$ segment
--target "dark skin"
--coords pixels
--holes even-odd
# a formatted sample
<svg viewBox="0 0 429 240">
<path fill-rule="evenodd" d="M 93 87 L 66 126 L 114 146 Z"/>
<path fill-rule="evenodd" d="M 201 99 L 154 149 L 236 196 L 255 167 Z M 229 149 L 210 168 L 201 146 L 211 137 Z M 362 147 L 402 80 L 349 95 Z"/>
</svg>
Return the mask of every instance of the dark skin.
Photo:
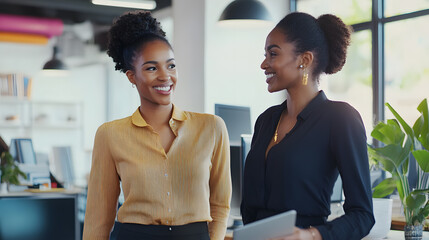
<svg viewBox="0 0 429 240">
<path fill-rule="evenodd" d="M 278 126 L 278 131 L 277 141 L 275 142 L 273 137 L 266 151 L 266 156 L 270 149 L 281 141 L 292 129 L 296 125 L 298 115 L 318 93 L 318 87 L 315 78 L 311 73 L 313 68 L 314 56 L 312 52 L 308 51 L 301 54 L 294 53 L 295 48 L 294 44 L 286 42 L 284 33 L 275 28 L 271 31 L 266 40 L 265 49 L 266 56 L 264 60 L 261 64 L 261 68 L 264 70 L 267 77 L 268 89 L 269 92 L 274 92 L 286 90 L 287 100 L 287 111 L 283 111 Z M 322 237 L 316 228 L 307 229 L 303 229 L 295 227 L 294 234 L 273 239 L 274 240 L 322 240 Z M 303 84 L 303 80 L 304 71 L 308 73 L 308 84 Z"/>
<path fill-rule="evenodd" d="M 140 98 L 141 103 L 139 110 L 145 120 L 159 136 L 161 144 L 164 150 L 167 154 L 176 136 L 174 134 L 169 124 L 172 114 L 173 109 L 172 98 L 172 94 L 175 88 L 177 80 L 177 74 L 173 52 L 169 45 L 163 41 L 159 40 L 154 40 L 143 45 L 139 51 L 135 54 L 132 65 L 134 69 L 126 71 L 126 75 L 131 83 L 136 85 Z"/>
</svg>

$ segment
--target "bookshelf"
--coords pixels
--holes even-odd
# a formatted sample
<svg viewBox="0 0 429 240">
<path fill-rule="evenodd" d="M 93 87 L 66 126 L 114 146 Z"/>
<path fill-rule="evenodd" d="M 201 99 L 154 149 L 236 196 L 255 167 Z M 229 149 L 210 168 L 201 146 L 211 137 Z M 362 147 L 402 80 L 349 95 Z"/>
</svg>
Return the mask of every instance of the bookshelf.
<svg viewBox="0 0 429 240">
<path fill-rule="evenodd" d="M 83 135 L 82 113 L 83 109 L 81 102 L 64 102 L 42 101 L 37 101 L 15 97 L 0 97 L 0 131 L 3 138 L 8 142 L 13 138 L 50 139 L 42 141 L 55 143 L 54 139 L 63 138 L 69 139 L 77 137 L 80 141 Z"/>
<path fill-rule="evenodd" d="M 31 95 L 32 83 L 32 79 L 29 77 L 25 75 L 20 73 L 6 74 L 1 74 L 0 72 L 0 97 L 8 97 L 29 98 Z"/>
</svg>

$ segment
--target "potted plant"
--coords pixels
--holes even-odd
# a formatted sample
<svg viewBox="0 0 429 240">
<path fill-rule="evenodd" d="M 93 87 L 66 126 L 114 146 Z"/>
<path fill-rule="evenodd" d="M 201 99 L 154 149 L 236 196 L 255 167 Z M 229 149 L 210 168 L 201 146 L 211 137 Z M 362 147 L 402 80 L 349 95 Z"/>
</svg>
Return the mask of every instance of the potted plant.
<svg viewBox="0 0 429 240">
<path fill-rule="evenodd" d="M 391 173 L 391 177 L 385 179 L 374 188 L 373 197 L 384 197 L 391 194 L 397 189 L 403 208 L 406 224 L 404 231 L 406 239 L 421 239 L 424 221 L 429 214 L 429 207 L 427 195 L 429 191 L 429 152 L 429 123 L 427 99 L 424 99 L 416 109 L 422 114 L 415 122 L 412 128 L 408 125 L 398 113 L 394 110 L 390 104 L 386 103 L 386 105 L 393 114 L 396 119 L 389 119 L 386 123 L 382 122 L 377 124 L 370 135 L 385 145 L 377 148 L 368 144 L 368 150 L 370 161 L 380 165 L 386 171 Z M 409 184 L 408 177 L 409 171 L 409 162 L 412 155 L 417 161 L 417 186 L 412 189 Z"/>
<path fill-rule="evenodd" d="M 19 176 L 21 176 L 25 179 L 26 179 L 26 175 L 20 170 L 13 158 L 11 154 L 7 151 L 3 151 L 0 155 L 0 159 L 1 159 L 0 163 L 1 179 L 1 189 L 2 193 L 7 193 L 7 188 L 9 184 L 20 185 Z"/>
</svg>

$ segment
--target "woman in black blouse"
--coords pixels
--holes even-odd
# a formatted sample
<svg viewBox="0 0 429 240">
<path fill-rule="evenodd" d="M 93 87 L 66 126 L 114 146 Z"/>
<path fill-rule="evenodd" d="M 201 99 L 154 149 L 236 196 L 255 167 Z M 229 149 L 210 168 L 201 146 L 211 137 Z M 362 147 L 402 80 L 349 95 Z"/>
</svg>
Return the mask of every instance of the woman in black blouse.
<svg viewBox="0 0 429 240">
<path fill-rule="evenodd" d="M 256 122 L 250 151 L 246 160 L 244 176 L 243 199 L 241 206 L 242 217 L 245 224 L 293 209 L 298 212 L 294 234 L 279 239 L 332 239 L 345 240 L 360 239 L 367 235 L 374 223 L 365 130 L 359 113 L 347 103 L 328 100 L 323 91 L 318 91 L 318 80 L 321 73 L 332 74 L 338 72 L 345 63 L 347 48 L 350 42 L 350 30 L 338 17 L 328 14 L 316 18 L 304 13 L 291 13 L 281 20 L 267 37 L 265 47 L 266 57 L 260 66 L 266 73 L 269 93 L 286 89 L 287 100 L 281 104 L 270 108 L 260 115 Z M 330 213 L 330 197 L 338 174 L 342 179 L 345 198 L 344 215 L 328 223 L 327 218 Z"/>
</svg>

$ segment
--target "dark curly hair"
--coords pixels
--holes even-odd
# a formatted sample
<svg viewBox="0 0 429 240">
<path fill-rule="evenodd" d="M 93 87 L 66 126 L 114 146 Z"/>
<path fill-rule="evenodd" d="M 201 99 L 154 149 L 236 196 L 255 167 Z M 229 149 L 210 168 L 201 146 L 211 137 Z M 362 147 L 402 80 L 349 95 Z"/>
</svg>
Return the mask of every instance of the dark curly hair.
<svg viewBox="0 0 429 240">
<path fill-rule="evenodd" d="M 294 44 L 296 54 L 300 54 L 309 51 L 313 52 L 315 66 L 313 70 L 313 75 L 317 78 L 321 73 L 332 74 L 341 70 L 346 61 L 347 48 L 350 44 L 351 30 L 341 19 L 333 15 L 329 14 L 322 15 L 317 19 L 308 14 L 300 12 L 294 12 L 283 18 L 275 27 L 279 29 L 286 35 L 286 41 Z"/>
<path fill-rule="evenodd" d="M 151 16 L 150 12 L 146 11 L 134 11 L 125 13 L 115 20 L 108 33 L 108 47 L 107 54 L 112 58 L 115 63 L 115 70 L 119 70 L 125 73 L 128 70 L 133 70 L 132 62 L 136 52 L 147 43 L 156 40 L 160 40 L 165 42 L 171 47 L 171 45 L 165 37 L 165 33 L 161 28 L 160 24 L 156 19 Z"/>
</svg>

